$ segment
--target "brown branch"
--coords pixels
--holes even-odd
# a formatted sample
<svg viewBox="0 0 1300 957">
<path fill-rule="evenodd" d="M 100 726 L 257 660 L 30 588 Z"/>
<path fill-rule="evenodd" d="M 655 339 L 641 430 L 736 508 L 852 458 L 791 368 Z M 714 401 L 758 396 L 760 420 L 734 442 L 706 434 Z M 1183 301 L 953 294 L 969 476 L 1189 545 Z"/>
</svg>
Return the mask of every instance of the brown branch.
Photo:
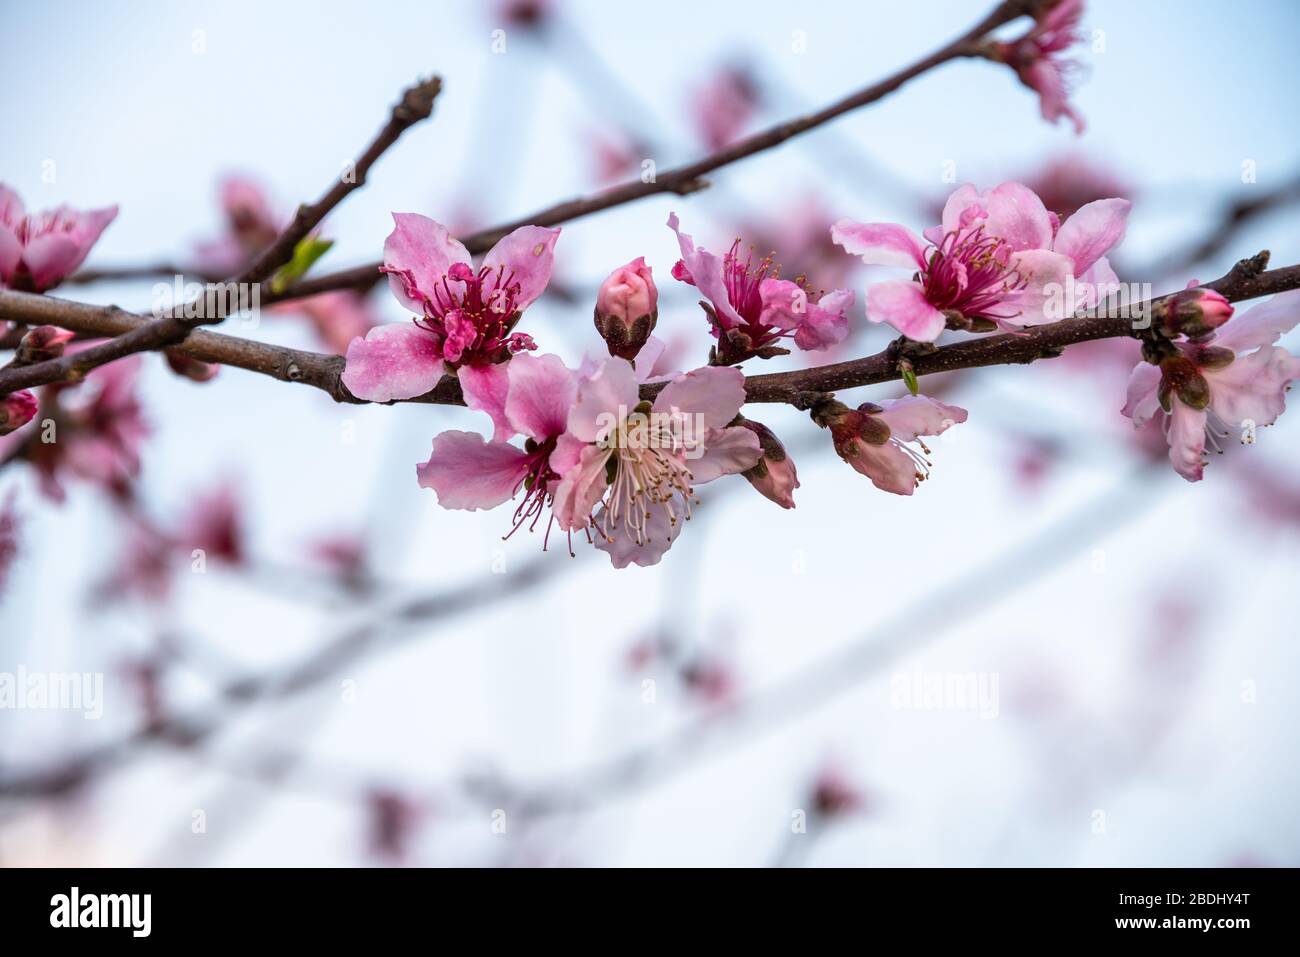
<svg viewBox="0 0 1300 957">
<path fill-rule="evenodd" d="M 634 180 L 593 195 L 564 201 L 509 223 L 460 238 L 470 253 L 483 253 L 511 231 L 525 225 L 553 226 L 654 195 L 666 193 L 686 195 L 708 186 L 702 177 L 723 167 L 778 146 L 791 139 L 889 95 L 909 81 L 945 63 L 965 57 L 978 56 L 978 42 L 991 31 L 1023 15 L 1032 14 L 1041 4 L 1040 0 L 1004 0 L 978 24 L 942 48 L 870 86 L 849 95 L 817 111 L 781 123 L 738 140 L 734 144 L 694 162 L 658 174 L 652 182 Z M 368 289 L 379 281 L 382 262 L 375 262 L 301 281 L 268 301 L 299 298 L 341 288 Z"/>
<path fill-rule="evenodd" d="M 1056 355 L 1068 345 L 1103 338 L 1130 336 L 1134 333 L 1133 319 L 1107 315 L 1074 318 L 1031 328 L 1024 333 L 980 336 L 940 347 L 910 360 L 917 376 L 992 365 L 1027 363 Z M 340 382 L 344 358 L 196 330 L 175 351 L 205 362 L 227 365 L 318 388 L 340 402 L 359 403 Z M 746 402 L 800 404 L 807 396 L 901 379 L 895 353 L 890 348 L 871 356 L 803 370 L 746 376 Z M 43 295 L 0 290 L 0 317 L 32 325 L 49 324 L 97 336 L 124 336 L 147 321 L 115 307 L 92 306 Z M 1266 253 L 1240 262 L 1225 276 L 1207 285 L 1234 302 L 1300 288 L 1300 264 L 1263 272 Z M 404 401 L 448 405 L 464 405 L 458 381 L 448 375 L 429 393 Z M 1129 315 L 1147 314 L 1164 296 L 1126 307 Z M 652 398 L 662 385 L 643 386 L 643 397 Z"/>
<path fill-rule="evenodd" d="M 364 185 L 369 168 L 409 128 L 430 115 L 442 81 L 435 77 L 420 81 L 406 90 L 392 109 L 387 123 L 357 160 L 348 175 L 341 176 L 315 204 L 300 206 L 289 226 L 240 273 L 229 281 L 236 287 L 263 284 L 293 256 L 296 247 L 348 194 Z M 0 371 L 0 395 L 53 382 L 78 380 L 93 368 L 137 352 L 160 349 L 184 342 L 198 326 L 220 322 L 226 315 L 225 303 L 210 315 L 193 303 L 178 307 L 166 316 L 138 324 L 107 342 L 62 357 L 16 369 Z M 263 297 L 270 289 L 259 290 L 259 299 Z"/>
</svg>

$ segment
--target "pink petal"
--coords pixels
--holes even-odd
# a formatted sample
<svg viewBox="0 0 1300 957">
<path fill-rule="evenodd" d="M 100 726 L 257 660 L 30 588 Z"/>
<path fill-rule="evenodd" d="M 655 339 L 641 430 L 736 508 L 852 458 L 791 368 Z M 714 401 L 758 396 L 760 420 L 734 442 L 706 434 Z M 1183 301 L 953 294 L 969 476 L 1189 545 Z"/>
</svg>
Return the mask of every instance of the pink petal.
<svg viewBox="0 0 1300 957">
<path fill-rule="evenodd" d="M 567 531 L 579 531 L 588 527 L 592 516 L 592 511 L 603 496 L 607 487 L 606 474 L 606 463 L 612 451 L 588 444 L 583 446 L 577 464 L 568 469 L 554 490 L 552 505 L 553 514 L 560 528 Z"/>
<path fill-rule="evenodd" d="M 650 507 L 647 517 L 643 544 L 639 545 L 629 536 L 623 522 L 610 522 L 610 538 L 606 537 L 597 530 L 593 533 L 595 537 L 595 546 L 608 554 L 614 567 L 621 569 L 632 563 L 642 567 L 655 566 L 669 549 L 681 531 L 683 522 L 679 516 L 674 523 L 670 518 L 667 507 L 662 504 Z M 603 516 L 597 515 L 598 524 Z"/>
<path fill-rule="evenodd" d="M 758 436 L 748 428 L 737 426 L 708 433 L 703 455 L 695 458 L 687 457 L 686 464 L 691 473 L 693 485 L 703 485 L 724 475 L 738 474 L 754 466 L 763 455 Z"/>
<path fill-rule="evenodd" d="M 1128 382 L 1126 401 L 1121 413 L 1131 418 L 1135 427 L 1141 427 L 1159 410 L 1158 389 L 1161 378 L 1161 370 L 1156 366 L 1144 361 L 1138 363 L 1133 369 Z"/>
<path fill-rule="evenodd" d="M 356 398 L 377 402 L 384 402 L 415 397 L 428 392 L 436 386 L 443 373 L 443 363 L 439 341 L 436 336 L 411 323 L 393 323 L 375 327 L 363 338 L 355 338 L 348 347 L 342 382 Z"/>
<path fill-rule="evenodd" d="M 565 432 L 568 416 L 577 394 L 577 380 L 558 355 L 536 356 L 524 353 L 515 356 L 507 365 L 509 386 L 505 409 L 506 417 L 513 429 L 540 443 Z"/>
<path fill-rule="evenodd" d="M 696 248 L 690 235 L 680 232 L 678 217 L 673 212 L 668 219 L 668 225 L 677 235 L 683 262 L 692 282 L 711 303 L 719 319 L 726 328 L 743 325 L 744 321 L 731 304 L 724 281 L 724 264 L 721 258 L 701 248 Z"/>
<path fill-rule="evenodd" d="M 842 218 L 831 227 L 831 241 L 841 246 L 850 254 L 859 256 L 866 265 L 894 266 L 925 269 L 925 243 L 912 231 L 898 224 L 880 223 L 865 224 Z"/>
<path fill-rule="evenodd" d="M 926 238 L 937 244 L 941 240 L 943 235 L 968 228 L 976 218 L 982 219 L 985 215 L 981 193 L 971 184 L 967 183 L 960 186 L 950 195 L 945 203 L 941 219 L 941 227 L 936 231 L 926 230 Z"/>
<path fill-rule="evenodd" d="M 874 485 L 881 490 L 901 495 L 912 495 L 918 482 L 916 462 L 893 440 L 877 447 L 860 440 L 856 444 L 857 454 L 846 460 L 855 471 L 871 479 Z"/>
<path fill-rule="evenodd" d="M 1010 263 L 1027 284 L 1004 301 L 1014 314 L 1003 314 L 1006 321 L 1022 326 L 1037 325 L 1069 318 L 1083 303 L 1067 301 L 1067 290 L 1072 286 L 1073 262 L 1069 257 L 1044 249 L 1028 249 L 1012 254 Z"/>
<path fill-rule="evenodd" d="M 879 403 L 886 411 L 879 416 L 890 428 L 892 437 L 902 442 L 914 441 L 918 436 L 931 436 L 941 434 L 954 424 L 964 423 L 969 415 L 965 409 L 943 403 L 923 395 L 909 395 L 893 400 L 886 400 Z"/>
<path fill-rule="evenodd" d="M 1093 201 L 1082 206 L 1062 224 L 1052 245 L 1053 250 L 1068 256 L 1074 261 L 1074 276 L 1080 276 L 1123 240 L 1132 203 L 1120 197 Z"/>
<path fill-rule="evenodd" d="M 440 505 L 445 508 L 470 510 L 489 509 L 508 500 L 526 474 L 527 453 L 506 443 L 487 442 L 477 433 L 458 431 L 445 431 L 434 437 L 431 456 L 426 463 L 417 465 L 417 475 L 420 486 L 435 490 Z"/>
<path fill-rule="evenodd" d="M 1210 385 L 1212 410 L 1231 428 L 1242 428 L 1248 423 L 1263 426 L 1271 425 L 1285 409 L 1285 391 L 1288 384 L 1300 375 L 1300 362 L 1283 349 L 1272 346 L 1264 346 L 1254 352 L 1239 356 L 1228 366 L 1220 369 L 1201 371 Z"/>
<path fill-rule="evenodd" d="M 581 441 L 591 443 L 604 439 L 618 422 L 633 410 L 639 401 L 639 391 L 635 372 L 628 361 L 617 357 L 610 357 L 597 363 L 595 373 L 579 382 L 578 397 L 568 415 L 567 424 L 568 431 Z"/>
<path fill-rule="evenodd" d="M 1175 397 L 1172 402 L 1170 421 L 1167 436 L 1170 448 L 1169 458 L 1176 472 L 1189 481 L 1200 481 L 1203 476 L 1207 416 L 1205 411 L 1192 410 Z"/>
<path fill-rule="evenodd" d="M 794 339 L 797 346 L 806 351 L 818 351 L 830 348 L 843 342 L 848 337 L 849 325 L 847 311 L 855 302 L 855 293 L 850 290 L 836 290 L 823 296 L 820 301 L 809 305 L 802 322 L 796 330 Z"/>
<path fill-rule="evenodd" d="M 424 314 L 423 298 L 430 297 L 454 263 L 470 263 L 470 257 L 464 246 L 450 235 L 446 227 L 426 216 L 412 213 L 392 213 L 395 227 L 384 243 L 384 268 L 390 271 L 389 282 L 394 295 L 409 310 L 420 315 Z"/>
<path fill-rule="evenodd" d="M 1017 182 L 1008 182 L 999 185 L 989 192 L 984 200 L 987 211 L 987 230 L 989 234 L 1006 240 L 1013 250 L 1032 249 L 1045 249 L 1051 246 L 1053 235 L 1052 221 L 1042 201 L 1032 189 Z"/>
<path fill-rule="evenodd" d="M 0 224 L 7 225 L 13 228 L 26 214 L 25 205 L 15 190 L 0 182 Z"/>
<path fill-rule="evenodd" d="M 15 235 L 9 227 L 0 221 L 0 283 L 7 284 L 11 283 L 21 257 L 22 248 Z"/>
<path fill-rule="evenodd" d="M 53 233 L 36 237 L 27 244 L 23 251 L 22 259 L 30 273 L 36 291 L 41 292 L 54 287 L 73 271 L 85 255 L 76 239 L 69 233 Z"/>
<path fill-rule="evenodd" d="M 1279 294 L 1235 316 L 1219 329 L 1212 344 L 1232 349 L 1239 353 L 1274 343 L 1284 334 L 1300 323 L 1300 289 Z"/>
<path fill-rule="evenodd" d="M 697 420 L 706 430 L 725 429 L 738 413 L 745 400 L 744 375 L 738 368 L 713 366 L 693 370 L 673 380 L 656 397 L 653 408 L 657 412 L 678 412 L 701 417 Z"/>
<path fill-rule="evenodd" d="M 910 339 L 922 342 L 933 342 L 944 329 L 946 320 L 943 314 L 926 300 L 921 285 L 912 281 L 898 280 L 874 283 L 867 287 L 866 313 L 868 320 L 878 323 L 885 322 Z"/>
<path fill-rule="evenodd" d="M 537 226 L 525 226 L 517 229 L 497 242 L 484 258 L 484 266 L 494 271 L 503 266 L 502 276 L 508 283 L 520 285 L 514 301 L 516 310 L 523 311 L 539 297 L 546 287 L 552 274 L 555 245 L 561 232 L 560 228 L 545 228 Z M 490 277 L 485 284 L 485 298 L 496 288 L 494 278 Z"/>
<path fill-rule="evenodd" d="M 488 413 L 494 424 L 494 440 L 503 441 L 514 435 L 515 431 L 506 412 L 506 406 L 510 384 L 510 378 L 505 362 L 480 366 L 462 366 L 457 373 L 466 403 L 469 408 Z"/>
</svg>

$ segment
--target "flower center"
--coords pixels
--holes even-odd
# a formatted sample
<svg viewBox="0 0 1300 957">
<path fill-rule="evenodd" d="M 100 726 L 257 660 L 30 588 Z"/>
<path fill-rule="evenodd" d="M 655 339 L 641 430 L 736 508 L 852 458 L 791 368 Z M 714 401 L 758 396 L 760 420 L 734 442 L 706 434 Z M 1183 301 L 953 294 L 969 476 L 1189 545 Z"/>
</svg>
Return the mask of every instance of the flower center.
<svg viewBox="0 0 1300 957">
<path fill-rule="evenodd" d="M 530 532 L 534 531 L 541 516 L 552 500 L 551 489 L 560 476 L 550 468 L 549 459 L 557 444 L 557 437 L 551 437 L 541 444 L 530 438 L 525 443 L 525 451 L 528 455 L 524 474 L 513 492 L 516 496 L 522 488 L 524 495 L 514 514 L 511 531 L 503 537 L 508 539 L 527 523 Z M 545 551 L 551 524 L 548 520 L 543 546 Z"/>
<path fill-rule="evenodd" d="M 947 233 L 931 252 L 927 264 L 920 277 L 927 301 L 940 310 L 950 310 L 969 318 L 1010 319 L 1017 313 L 999 314 L 993 311 L 1011 295 L 1029 283 L 1010 263 L 1011 250 L 1005 240 L 985 235 L 985 227 L 981 225 L 973 229 L 960 229 Z"/>
<path fill-rule="evenodd" d="M 612 532 L 621 524 L 625 533 L 640 547 L 648 542 L 648 524 L 652 509 L 666 509 L 670 530 L 680 521 L 689 520 L 695 503 L 691 474 L 677 448 L 672 429 L 638 407 L 604 442 L 612 450 L 606 465 L 609 486 L 605 499 L 605 510 L 597 527 L 607 540 L 612 540 Z"/>
<path fill-rule="evenodd" d="M 506 273 L 504 263 L 494 268 L 484 266 L 476 272 L 464 263 L 455 263 L 424 299 L 425 317 L 415 323 L 445 339 L 444 358 L 451 364 L 482 364 L 504 360 L 503 352 L 516 352 L 537 348 L 530 336 L 509 331 L 520 318 L 516 303 L 521 289 L 512 272 Z"/>
</svg>

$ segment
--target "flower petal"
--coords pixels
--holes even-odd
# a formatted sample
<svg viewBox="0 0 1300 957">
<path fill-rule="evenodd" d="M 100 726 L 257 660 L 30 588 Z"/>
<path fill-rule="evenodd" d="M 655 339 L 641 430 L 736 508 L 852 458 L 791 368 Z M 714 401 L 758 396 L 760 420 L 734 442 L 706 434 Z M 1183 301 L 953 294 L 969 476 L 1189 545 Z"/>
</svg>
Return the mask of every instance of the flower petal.
<svg viewBox="0 0 1300 957">
<path fill-rule="evenodd" d="M 1252 353 L 1238 356 L 1229 366 L 1215 370 L 1201 370 L 1210 386 L 1211 408 L 1229 427 L 1243 427 L 1249 423 L 1259 426 L 1271 425 L 1285 409 L 1285 394 L 1287 385 L 1300 375 L 1300 362 L 1284 349 L 1266 345 Z"/>
<path fill-rule="evenodd" d="M 1175 397 L 1172 402 L 1170 420 L 1166 436 L 1170 445 L 1169 458 L 1176 472 L 1189 481 L 1200 481 L 1203 476 L 1206 435 L 1205 429 L 1207 416 L 1205 411 L 1192 410 Z"/>
<path fill-rule="evenodd" d="M 888 441 L 882 445 L 871 445 L 859 439 L 855 444 L 853 453 L 844 460 L 857 472 L 871 479 L 874 485 L 881 490 L 901 495 L 912 495 L 918 482 L 916 463 L 896 442 Z"/>
<path fill-rule="evenodd" d="M 389 272 L 389 283 L 394 295 L 408 310 L 420 315 L 424 315 L 424 299 L 431 297 L 454 263 L 470 263 L 470 256 L 464 245 L 451 236 L 446 227 L 426 216 L 413 213 L 392 213 L 395 227 L 384 243 L 384 269 Z"/>
<path fill-rule="evenodd" d="M 621 569 L 632 563 L 645 567 L 657 564 L 679 535 L 683 525 L 682 520 L 672 521 L 666 505 L 656 504 L 648 509 L 643 544 L 638 544 L 622 522 L 611 522 L 609 538 L 599 532 L 599 528 L 604 512 L 596 516 L 595 546 L 608 554 L 614 567 Z"/>
<path fill-rule="evenodd" d="M 444 366 L 438 337 L 411 323 L 393 323 L 374 327 L 362 338 L 355 338 L 348 347 L 342 382 L 355 397 L 374 402 L 384 402 L 415 397 L 433 389 L 442 377 Z"/>
<path fill-rule="evenodd" d="M 691 371 L 673 380 L 656 397 L 653 408 L 656 412 L 678 412 L 701 417 L 697 420 L 705 430 L 724 429 L 736 416 L 745 400 L 744 375 L 738 368 L 711 366 Z"/>
<path fill-rule="evenodd" d="M 13 231 L 0 220 L 0 284 L 8 284 L 12 282 L 16 270 L 22 254 L 22 247 Z"/>
<path fill-rule="evenodd" d="M 505 415 L 513 429 L 540 443 L 565 432 L 568 416 L 577 394 L 577 380 L 559 356 L 547 354 L 540 357 L 521 352 L 507 363 L 509 385 L 505 408 Z"/>
<path fill-rule="evenodd" d="M 516 433 L 506 411 L 506 406 L 510 385 L 509 373 L 504 362 L 479 366 L 463 366 L 457 371 L 466 404 L 469 408 L 487 413 L 494 422 L 494 441 L 504 441 Z"/>
<path fill-rule="evenodd" d="M 593 510 L 604 494 L 607 487 L 606 472 L 606 462 L 613 451 L 586 443 L 582 448 L 577 464 L 568 469 L 554 490 L 552 502 L 553 514 L 560 528 L 567 531 L 578 531 L 588 527 L 591 521 Z M 560 451 L 558 446 L 552 460 Z"/>
<path fill-rule="evenodd" d="M 1073 262 L 1069 257 L 1044 249 L 1027 249 L 1011 254 L 1010 263 L 1026 284 L 1003 301 L 1014 311 L 1014 315 L 1001 315 L 1003 319 L 1016 325 L 1025 326 L 1037 325 L 1069 318 L 1083 303 L 1068 301 L 1067 290 L 1073 289 Z"/>
<path fill-rule="evenodd" d="M 892 266 L 924 269 L 926 264 L 924 243 L 920 237 L 902 225 L 887 223 L 859 223 L 849 219 L 841 219 L 831 227 L 831 237 L 833 242 L 841 246 L 850 254 L 859 256 L 866 265 Z"/>
<path fill-rule="evenodd" d="M 984 198 L 984 204 L 987 211 L 987 234 L 1005 239 L 1013 250 L 1045 249 L 1050 247 L 1053 236 L 1052 221 L 1042 201 L 1031 188 L 1016 182 L 1006 182 L 994 188 Z"/>
<path fill-rule="evenodd" d="M 944 329 L 946 320 L 943 314 L 926 300 L 922 287 L 918 283 L 901 280 L 873 283 L 867 287 L 866 315 L 869 321 L 886 323 L 913 341 L 933 342 Z"/>
<path fill-rule="evenodd" d="M 538 299 L 548 284 L 553 269 L 555 245 L 561 232 L 560 228 L 547 228 L 536 226 L 524 226 L 516 229 L 496 243 L 484 258 L 483 265 L 493 271 L 484 284 L 484 296 L 488 299 L 496 288 L 497 269 L 502 269 L 500 274 L 509 284 L 518 284 L 519 288 L 514 300 L 516 310 L 522 311 Z"/>
<path fill-rule="evenodd" d="M 954 424 L 964 423 L 969 415 L 965 409 L 944 403 L 920 394 L 904 396 L 893 400 L 885 400 L 878 403 L 886 410 L 878 415 L 889 426 L 892 437 L 904 442 L 914 441 L 919 435 L 931 436 L 941 434 Z"/>
<path fill-rule="evenodd" d="M 594 373 L 579 382 L 577 399 L 570 410 L 567 421 L 568 431 L 583 442 L 596 442 L 604 438 L 619 421 L 633 410 L 639 401 L 639 391 L 635 372 L 628 361 L 617 357 L 609 357 L 597 363 Z"/>
<path fill-rule="evenodd" d="M 1142 427 L 1159 409 L 1158 389 L 1161 378 L 1161 370 L 1156 366 L 1144 361 L 1138 363 L 1133 369 L 1128 382 L 1126 402 L 1122 410 L 1122 414 L 1131 418 L 1135 427 Z"/>
<path fill-rule="evenodd" d="M 1068 256 L 1074 261 L 1074 276 L 1080 276 L 1107 253 L 1121 242 L 1125 235 L 1131 204 L 1127 199 L 1111 198 L 1090 202 L 1081 207 L 1062 224 L 1052 245 L 1053 250 Z"/>
<path fill-rule="evenodd" d="M 1279 294 L 1235 316 L 1219 329 L 1211 344 L 1232 349 L 1238 353 L 1275 343 L 1282 334 L 1288 332 L 1300 322 L 1300 289 Z"/>
<path fill-rule="evenodd" d="M 507 443 L 487 442 L 477 432 L 445 431 L 434 437 L 431 456 L 427 462 L 416 466 L 419 485 L 436 491 L 439 503 L 443 508 L 468 510 L 489 509 L 509 500 L 526 473 L 527 453 Z"/>
<path fill-rule="evenodd" d="M 702 248 L 696 248 L 690 235 L 682 233 L 679 229 L 679 220 L 675 213 L 671 213 L 667 224 L 677 235 L 683 262 L 690 280 L 711 303 L 720 321 L 727 328 L 743 325 L 744 321 L 731 304 L 724 281 L 724 265 L 722 259 Z M 679 272 L 675 268 L 674 276 Z"/>
<path fill-rule="evenodd" d="M 738 426 L 709 432 L 703 450 L 703 454 L 693 459 L 688 452 L 686 463 L 691 473 L 693 485 L 702 485 L 725 475 L 737 474 L 753 467 L 763 455 L 757 434 L 747 428 Z"/>
</svg>

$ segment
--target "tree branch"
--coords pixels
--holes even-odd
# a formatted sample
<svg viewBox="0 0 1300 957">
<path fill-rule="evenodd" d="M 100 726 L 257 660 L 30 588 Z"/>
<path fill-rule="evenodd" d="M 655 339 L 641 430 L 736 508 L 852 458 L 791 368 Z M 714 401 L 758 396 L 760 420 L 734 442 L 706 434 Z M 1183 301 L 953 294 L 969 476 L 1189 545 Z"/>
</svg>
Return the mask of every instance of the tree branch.
<svg viewBox="0 0 1300 957">
<path fill-rule="evenodd" d="M 433 103 L 441 89 L 441 78 L 433 77 L 410 86 L 392 109 L 388 121 L 346 175 L 340 177 L 314 205 L 300 205 L 291 223 L 244 270 L 228 282 L 240 287 L 255 284 L 261 286 L 292 258 L 296 247 L 344 198 L 364 184 L 370 167 L 408 128 L 431 115 Z M 226 317 L 225 303 L 210 316 L 201 307 L 195 317 L 189 307 L 177 307 L 164 317 L 134 324 L 132 328 L 107 342 L 61 357 L 21 368 L 0 371 L 0 395 L 57 381 L 76 381 L 93 368 L 137 352 L 160 349 L 184 342 L 198 325 L 215 324 Z"/>
<path fill-rule="evenodd" d="M 1024 333 L 978 336 L 944 346 L 910 360 L 917 376 L 992 365 L 1027 363 L 1058 355 L 1065 346 L 1090 340 L 1134 335 L 1133 319 L 1101 314 L 1074 318 L 1031 328 Z M 344 358 L 195 330 L 175 351 L 205 362 L 227 365 L 320 389 L 339 402 L 360 403 L 340 382 Z M 901 379 L 894 350 L 887 349 L 873 355 L 849 361 L 790 372 L 746 376 L 746 402 L 799 404 L 808 394 L 830 392 Z M 124 337 L 148 321 L 112 306 L 100 307 L 34 294 L 0 289 L 0 318 L 32 325 L 49 324 L 91 335 Z M 1206 285 L 1235 302 L 1300 288 L 1300 264 L 1263 272 L 1266 253 L 1238 263 L 1228 274 Z M 448 405 L 464 405 L 458 380 L 447 375 L 432 392 L 404 401 Z M 1127 306 L 1128 314 L 1146 314 L 1166 296 Z M 36 365 L 0 373 L 0 380 L 12 374 L 16 379 Z M 663 385 L 643 386 L 643 397 L 653 398 Z"/>
<path fill-rule="evenodd" d="M 593 195 L 564 201 L 520 219 L 460 238 L 470 254 L 484 253 L 511 231 L 524 225 L 553 226 L 663 192 L 686 195 L 708 186 L 702 177 L 720 168 L 765 151 L 853 111 L 884 98 L 914 78 L 952 60 L 977 55 L 978 41 L 991 31 L 1024 15 L 1032 14 L 1041 4 L 1041 0 L 1004 0 L 978 24 L 942 48 L 891 75 L 817 111 L 781 123 L 741 139 L 727 147 L 694 162 L 658 174 L 652 181 L 634 180 Z M 272 296 L 269 302 L 300 298 L 340 288 L 368 289 L 380 280 L 380 261 L 301 281 L 283 292 Z"/>
</svg>

